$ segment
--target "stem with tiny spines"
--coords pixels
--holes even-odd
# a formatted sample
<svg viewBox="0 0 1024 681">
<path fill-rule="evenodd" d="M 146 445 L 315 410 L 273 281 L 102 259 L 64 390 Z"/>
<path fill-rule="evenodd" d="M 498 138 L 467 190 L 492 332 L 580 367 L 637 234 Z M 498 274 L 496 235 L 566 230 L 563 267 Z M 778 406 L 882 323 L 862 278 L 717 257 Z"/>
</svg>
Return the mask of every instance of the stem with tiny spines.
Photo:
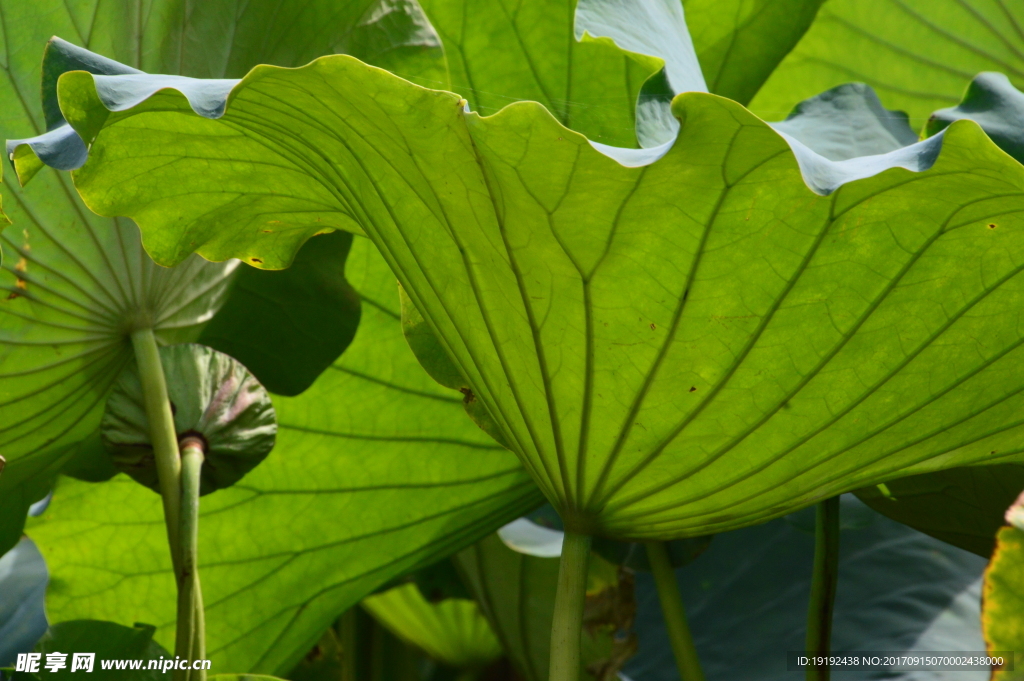
<svg viewBox="0 0 1024 681">
<path fill-rule="evenodd" d="M 563 540 L 551 633 L 549 681 L 578 681 L 580 666 L 580 653 L 583 615 L 586 593 L 587 577 L 591 540 L 590 535 L 566 531 Z"/>
<path fill-rule="evenodd" d="M 158 347 L 152 328 L 144 328 L 132 332 L 131 337 L 139 372 L 159 483 L 172 562 L 176 575 L 179 567 L 178 536 L 180 521 L 180 459 L 174 421 Z"/>
<path fill-rule="evenodd" d="M 816 508 L 815 549 L 807 628 L 806 647 L 808 657 L 825 657 L 829 655 L 834 603 L 838 573 L 840 522 L 840 505 L 838 495 L 819 503 Z M 807 681 L 830 681 L 830 665 L 808 664 L 805 671 Z"/>
<path fill-rule="evenodd" d="M 178 610 L 176 651 L 188 659 L 203 659 L 205 655 L 205 626 L 201 592 L 195 565 L 197 538 L 199 475 L 203 457 L 202 443 L 196 440 L 189 456 L 187 479 L 183 477 L 183 464 L 158 346 L 152 327 L 132 331 L 131 338 L 137 362 L 157 474 L 174 574 L 178 588 Z M 205 681 L 206 670 L 175 670 L 175 680 Z M 183 492 L 187 486 L 189 497 L 186 501 L 189 512 L 182 516 Z M 190 578 L 182 579 L 186 570 Z"/>
<path fill-rule="evenodd" d="M 646 542 L 647 557 L 655 583 L 669 639 L 682 681 L 704 681 L 704 676 L 688 624 L 681 596 L 665 543 L 657 541 Z"/>
<path fill-rule="evenodd" d="M 176 573 L 178 584 L 178 604 L 175 654 L 192 662 L 205 659 L 205 625 L 197 562 L 198 540 L 198 518 L 201 468 L 204 460 L 204 444 L 198 438 L 186 437 L 181 444 L 181 483 L 180 568 Z M 206 681 L 205 670 L 175 670 L 175 681 Z"/>
</svg>

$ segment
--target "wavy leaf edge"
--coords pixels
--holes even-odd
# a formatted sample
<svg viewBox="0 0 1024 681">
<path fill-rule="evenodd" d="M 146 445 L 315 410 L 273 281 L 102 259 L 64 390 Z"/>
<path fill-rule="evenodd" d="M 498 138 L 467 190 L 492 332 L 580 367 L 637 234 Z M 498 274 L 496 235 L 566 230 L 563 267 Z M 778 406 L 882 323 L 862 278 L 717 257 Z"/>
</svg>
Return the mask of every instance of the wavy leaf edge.
<svg viewBox="0 0 1024 681">
<path fill-rule="evenodd" d="M 348 60 L 388 78 L 399 80 L 409 87 L 451 96 L 467 115 L 499 123 L 511 110 L 523 106 L 535 106 L 539 115 L 547 116 L 567 135 L 587 140 L 591 147 L 625 167 L 634 168 L 653 165 L 668 153 L 678 138 L 678 133 L 665 143 L 650 148 L 621 148 L 596 142 L 563 125 L 542 104 L 527 101 L 513 102 L 487 117 L 469 110 L 465 99 L 456 93 L 426 88 L 348 55 L 326 55 L 299 67 L 257 65 L 242 79 L 203 79 L 157 74 L 102 75 L 83 70 L 67 71 L 59 77 L 57 86 L 59 103 L 68 123 L 33 138 L 8 140 L 6 144 L 8 156 L 22 185 L 26 184 L 43 164 L 62 170 L 76 171 L 88 162 L 91 145 L 113 115 L 128 116 L 146 112 L 145 106 L 156 94 L 177 94 L 194 114 L 212 120 L 222 118 L 238 94 L 248 86 L 266 77 L 284 72 L 299 72 L 316 69 L 321 62 Z M 795 158 L 807 188 L 819 196 L 827 196 L 844 185 L 897 168 L 918 172 L 928 171 L 939 157 L 947 127 L 924 140 L 886 153 L 834 161 L 824 157 L 797 139 L 758 118 L 786 142 Z M 721 96 L 695 90 L 676 94 L 670 107 L 675 118 L 682 121 L 684 100 L 694 97 L 709 97 L 741 105 Z"/>
</svg>

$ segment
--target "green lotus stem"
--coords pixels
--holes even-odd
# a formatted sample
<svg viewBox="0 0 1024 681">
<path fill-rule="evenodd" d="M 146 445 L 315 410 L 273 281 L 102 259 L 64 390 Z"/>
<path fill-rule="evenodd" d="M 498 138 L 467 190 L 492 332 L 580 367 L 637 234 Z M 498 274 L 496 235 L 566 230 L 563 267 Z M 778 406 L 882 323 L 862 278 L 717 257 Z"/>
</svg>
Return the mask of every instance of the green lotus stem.
<svg viewBox="0 0 1024 681">
<path fill-rule="evenodd" d="M 197 569 L 194 573 L 193 608 L 194 620 L 192 648 L 194 659 L 202 660 L 206 659 L 205 636 L 205 611 L 198 571 Z M 206 681 L 207 675 L 206 670 L 194 670 L 190 681 Z"/>
<path fill-rule="evenodd" d="M 180 483 L 180 460 L 176 433 L 164 374 L 155 337 L 151 327 L 133 331 L 131 337 L 139 370 L 145 406 L 158 476 L 172 561 L 176 575 L 179 569 L 178 540 L 181 490 Z"/>
<path fill-rule="evenodd" d="M 670 642 L 682 681 L 704 681 L 704 676 L 688 624 L 682 599 L 665 543 L 653 541 L 646 543 L 647 556 L 655 582 L 664 619 Z"/>
<path fill-rule="evenodd" d="M 566 531 L 563 540 L 552 624 L 548 681 L 578 681 L 580 666 L 580 653 L 583 613 L 586 593 L 587 575 L 591 541 L 590 535 Z"/>
<path fill-rule="evenodd" d="M 205 619 L 198 573 L 198 530 L 200 475 L 204 457 L 204 444 L 199 438 L 185 437 L 181 444 L 181 462 L 180 553 L 180 566 L 176 573 L 178 585 L 178 605 L 175 655 L 191 661 L 205 659 Z M 174 681 L 206 681 L 205 670 L 175 670 Z"/>
<path fill-rule="evenodd" d="M 816 508 L 815 549 L 807 628 L 806 649 L 809 658 L 829 655 L 833 612 L 838 572 L 840 526 L 839 521 L 840 508 L 838 496 L 819 503 Z M 830 669 L 828 664 L 809 664 L 806 668 L 806 681 L 829 681 Z"/>
</svg>

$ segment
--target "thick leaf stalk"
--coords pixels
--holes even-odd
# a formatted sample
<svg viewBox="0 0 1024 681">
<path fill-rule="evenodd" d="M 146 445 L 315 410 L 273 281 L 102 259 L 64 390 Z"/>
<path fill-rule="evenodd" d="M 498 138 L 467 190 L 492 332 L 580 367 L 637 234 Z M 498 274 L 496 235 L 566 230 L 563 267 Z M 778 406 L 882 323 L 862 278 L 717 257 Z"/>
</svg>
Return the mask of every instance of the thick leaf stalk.
<svg viewBox="0 0 1024 681">
<path fill-rule="evenodd" d="M 552 624 L 549 669 L 549 681 L 577 681 L 580 669 L 580 653 L 583 615 L 586 593 L 587 573 L 591 541 L 590 535 L 567 531 L 564 536 Z"/>
<path fill-rule="evenodd" d="M 682 681 L 704 681 L 704 676 L 687 621 L 684 607 L 665 543 L 661 542 L 647 542 L 646 546 L 648 559 L 655 582 L 666 627 L 672 649 Z"/>
<path fill-rule="evenodd" d="M 151 327 L 132 332 L 131 336 L 136 358 L 138 363 L 145 407 L 159 482 L 159 489 L 162 499 L 168 538 L 175 574 L 179 572 L 180 566 L 179 543 L 181 488 L 180 482 L 181 464 L 175 427 L 164 373 L 155 336 Z"/>
<path fill-rule="evenodd" d="M 197 438 L 187 437 L 181 442 L 181 477 L 180 564 L 176 574 L 178 585 L 178 598 L 176 644 L 175 654 L 191 663 L 205 658 L 205 626 L 204 611 L 198 573 L 198 524 L 201 468 L 204 460 L 204 443 Z M 175 681 L 205 681 L 206 675 L 204 670 L 175 670 Z"/>
<path fill-rule="evenodd" d="M 834 605 L 838 572 L 840 528 L 839 524 L 840 508 L 838 495 L 819 503 L 816 510 L 815 549 L 807 629 L 806 648 L 809 658 L 827 657 L 829 653 Z M 812 663 L 806 667 L 806 681 L 827 681 L 830 677 L 829 665 Z"/>
</svg>

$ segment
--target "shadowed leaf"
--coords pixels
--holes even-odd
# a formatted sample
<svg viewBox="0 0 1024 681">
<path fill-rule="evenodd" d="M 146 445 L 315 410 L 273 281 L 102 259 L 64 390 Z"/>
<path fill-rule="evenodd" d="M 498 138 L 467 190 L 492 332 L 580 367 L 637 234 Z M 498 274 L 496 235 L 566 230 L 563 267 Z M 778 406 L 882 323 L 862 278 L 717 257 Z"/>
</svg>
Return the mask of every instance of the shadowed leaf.
<svg viewBox="0 0 1024 681">
<path fill-rule="evenodd" d="M 1004 525 L 1003 514 L 1024 487 L 1024 467 L 1019 464 L 1003 464 L 999 465 L 952 469 L 888 481 L 881 490 L 877 485 L 855 491 L 858 497 L 876 511 L 934 537 L 987 558 L 994 550 L 996 533 Z"/>
<path fill-rule="evenodd" d="M 356 331 L 360 311 L 358 295 L 344 278 L 344 262 L 351 244 L 351 234 L 335 233 L 312 238 L 298 253 L 294 267 L 281 271 L 259 270 L 245 267 L 238 273 L 221 310 L 203 330 L 198 342 L 230 355 L 245 365 L 268 390 L 277 394 L 293 396 L 303 392 L 348 346 Z"/>
</svg>

